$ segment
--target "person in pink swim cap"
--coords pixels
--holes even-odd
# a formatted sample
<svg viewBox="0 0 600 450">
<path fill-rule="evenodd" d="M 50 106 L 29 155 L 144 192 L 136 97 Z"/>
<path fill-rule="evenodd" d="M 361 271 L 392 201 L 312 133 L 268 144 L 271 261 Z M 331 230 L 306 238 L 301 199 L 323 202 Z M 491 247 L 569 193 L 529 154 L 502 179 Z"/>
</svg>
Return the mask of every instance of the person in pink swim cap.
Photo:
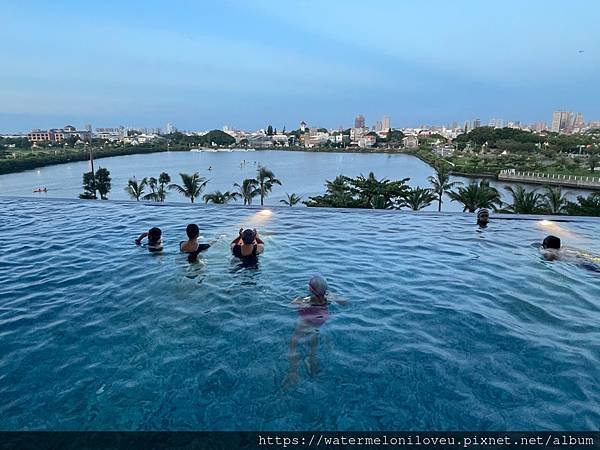
<svg viewBox="0 0 600 450">
<path fill-rule="evenodd" d="M 290 370 L 283 385 L 288 387 L 296 383 L 299 379 L 300 355 L 298 351 L 298 343 L 300 339 L 310 337 L 310 353 L 304 360 L 304 364 L 309 375 L 314 376 L 319 372 L 320 365 L 316 357 L 319 339 L 319 328 L 330 318 L 329 308 L 330 300 L 334 300 L 337 304 L 345 304 L 345 301 L 337 298 L 332 298 L 332 294 L 328 294 L 328 285 L 325 279 L 322 275 L 318 274 L 310 278 L 308 285 L 310 296 L 293 300 L 292 304 L 298 307 L 299 322 L 290 341 L 289 350 Z"/>
</svg>

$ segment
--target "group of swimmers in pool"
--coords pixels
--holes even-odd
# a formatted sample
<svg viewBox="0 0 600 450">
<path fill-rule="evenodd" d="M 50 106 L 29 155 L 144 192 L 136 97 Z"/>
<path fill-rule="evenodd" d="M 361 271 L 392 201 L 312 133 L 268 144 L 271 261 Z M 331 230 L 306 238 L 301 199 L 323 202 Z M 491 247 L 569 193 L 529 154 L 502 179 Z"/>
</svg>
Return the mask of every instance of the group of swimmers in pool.
<svg viewBox="0 0 600 450">
<path fill-rule="evenodd" d="M 289 344 L 289 355 L 290 369 L 283 386 L 289 387 L 297 383 L 300 377 L 300 354 L 297 347 L 301 339 L 306 339 L 310 341 L 310 347 L 309 354 L 303 360 L 306 370 L 311 377 L 319 372 L 320 365 L 316 356 L 319 338 L 319 329 L 329 318 L 329 305 L 333 302 L 343 306 L 346 301 L 328 292 L 328 283 L 321 275 L 314 275 L 309 281 L 308 285 L 309 295 L 305 297 L 298 297 L 290 303 L 298 309 L 299 320 Z M 265 245 L 256 229 L 240 228 L 238 236 L 229 244 L 233 256 L 243 261 L 254 261 L 265 249 Z M 600 272 L 600 266 L 579 252 L 574 252 L 567 249 L 561 249 L 561 239 L 551 234 L 543 240 L 541 250 L 547 260 L 561 259 L 574 261 L 579 265 L 589 270 Z M 180 252 L 188 255 L 188 261 L 192 263 L 198 260 L 198 255 L 212 246 L 219 238 L 209 243 L 199 243 L 200 231 L 196 224 L 189 224 L 186 228 L 187 240 L 179 242 Z M 163 250 L 162 231 L 158 227 L 153 227 L 147 232 L 142 233 L 135 241 L 136 245 L 142 245 L 143 240 L 147 239 L 147 249 L 151 252 L 159 252 Z M 480 209 L 477 214 L 477 223 L 480 228 L 486 228 L 490 219 L 489 211 L 485 209 Z"/>
<path fill-rule="evenodd" d="M 288 388 L 299 380 L 300 356 L 298 349 L 298 344 L 301 339 L 310 339 L 310 350 L 308 356 L 304 358 L 304 365 L 309 375 L 313 376 L 319 371 L 320 365 L 316 356 L 318 344 L 318 330 L 329 318 L 329 306 L 332 301 L 340 305 L 345 305 L 345 300 L 328 292 L 328 283 L 322 275 L 318 274 L 311 277 L 308 283 L 309 296 L 295 298 L 290 304 L 298 309 L 299 320 L 289 345 L 290 370 L 283 384 Z M 265 246 L 256 229 L 247 229 L 241 228 L 238 235 L 230 244 L 232 255 L 244 261 L 255 260 L 259 254 L 264 252 Z M 186 228 L 187 240 L 180 242 L 179 247 L 181 252 L 187 254 L 189 263 L 196 261 L 200 253 L 208 249 L 215 243 L 216 239 L 209 243 L 199 243 L 200 232 L 197 224 L 189 224 Z M 147 238 L 146 248 L 151 252 L 159 252 L 163 250 L 162 232 L 159 227 L 154 227 L 143 233 L 135 240 L 135 244 L 139 246 Z"/>
</svg>

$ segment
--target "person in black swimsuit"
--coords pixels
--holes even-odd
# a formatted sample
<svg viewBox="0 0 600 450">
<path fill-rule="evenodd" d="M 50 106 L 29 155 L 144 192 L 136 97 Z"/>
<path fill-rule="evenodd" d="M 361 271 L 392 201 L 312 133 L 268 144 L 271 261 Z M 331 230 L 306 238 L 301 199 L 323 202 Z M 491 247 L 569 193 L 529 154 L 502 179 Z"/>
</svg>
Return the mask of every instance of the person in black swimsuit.
<svg viewBox="0 0 600 450">
<path fill-rule="evenodd" d="M 239 236 L 234 239 L 230 245 L 233 255 L 241 259 L 255 258 L 264 251 L 264 243 L 260 238 L 256 229 L 253 230 L 240 228 Z"/>
<path fill-rule="evenodd" d="M 186 228 L 186 233 L 188 237 L 188 241 L 180 241 L 180 251 L 188 254 L 188 261 L 191 263 L 197 261 L 198 256 L 201 252 L 206 250 L 210 248 L 211 244 L 203 244 L 198 242 L 199 234 L 199 227 L 195 224 L 189 224 Z"/>
<path fill-rule="evenodd" d="M 153 227 L 147 232 L 142 233 L 135 241 L 135 244 L 139 246 L 142 245 L 143 239 L 147 238 L 147 247 L 148 251 L 153 252 L 159 252 L 163 250 L 162 233 L 161 229 L 157 227 Z"/>
</svg>

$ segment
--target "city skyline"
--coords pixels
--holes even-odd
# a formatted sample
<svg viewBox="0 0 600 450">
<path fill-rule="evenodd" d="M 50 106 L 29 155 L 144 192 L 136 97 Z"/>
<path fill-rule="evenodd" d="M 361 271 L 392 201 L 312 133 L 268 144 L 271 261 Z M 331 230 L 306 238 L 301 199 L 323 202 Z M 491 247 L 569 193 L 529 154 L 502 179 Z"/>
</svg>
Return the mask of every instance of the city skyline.
<svg viewBox="0 0 600 450">
<path fill-rule="evenodd" d="M 4 5 L 0 39 L 9 45 L 0 46 L 0 56 L 9 68 L 0 73 L 0 132 L 27 132 L 34 128 L 52 128 L 64 124 L 110 126 L 161 126 L 170 121 L 182 129 L 220 129 L 224 123 L 240 129 L 260 129 L 271 123 L 277 128 L 296 126 L 301 120 L 329 128 L 352 124 L 354 114 L 363 114 L 370 124 L 390 115 L 394 127 L 415 127 L 421 124 L 445 124 L 480 118 L 483 125 L 498 117 L 523 123 L 550 122 L 553 110 L 579 111 L 589 120 L 600 120 L 600 77 L 598 72 L 600 44 L 593 34 L 595 18 L 600 11 L 600 5 L 594 2 L 504 2 L 502 8 L 465 0 L 460 8 L 441 1 L 429 1 L 426 6 L 382 1 L 379 8 L 360 8 L 361 2 L 333 2 L 323 5 L 310 1 L 279 3 L 264 1 L 245 3 L 226 0 L 209 4 L 145 2 L 89 2 L 84 4 L 68 1 L 50 5 L 43 2 Z"/>
</svg>

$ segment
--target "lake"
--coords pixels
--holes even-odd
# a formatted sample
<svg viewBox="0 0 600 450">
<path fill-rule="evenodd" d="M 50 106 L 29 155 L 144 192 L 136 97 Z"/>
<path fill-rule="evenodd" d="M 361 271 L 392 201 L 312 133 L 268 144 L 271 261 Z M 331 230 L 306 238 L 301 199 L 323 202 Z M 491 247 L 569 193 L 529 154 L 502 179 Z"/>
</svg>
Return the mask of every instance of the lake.
<svg viewBox="0 0 600 450">
<path fill-rule="evenodd" d="M 109 199 L 122 200 L 130 198 L 124 189 L 129 178 L 157 177 L 162 172 L 168 172 L 175 183 L 179 183 L 179 173 L 197 173 L 210 180 L 204 192 L 234 190 L 233 183 L 241 183 L 246 178 L 256 177 L 257 168 L 261 165 L 271 169 L 283 184 L 275 187 L 265 203 L 269 205 L 280 204 L 280 200 L 286 198 L 286 193 L 296 193 L 306 200 L 310 196 L 319 195 L 325 192 L 325 180 L 332 180 L 338 175 L 356 176 L 373 172 L 377 178 L 401 179 L 410 176 L 410 186 L 430 187 L 426 177 L 433 175 L 433 169 L 427 164 L 412 155 L 375 153 L 328 153 L 285 151 L 240 151 L 226 152 L 168 152 L 95 159 L 95 168 L 104 167 L 109 170 L 112 178 L 112 190 L 109 195 Z M 82 174 L 89 170 L 89 162 L 83 161 L 44 167 L 34 170 L 0 176 L 0 195 L 70 198 L 77 198 L 82 191 Z M 461 205 L 446 198 L 443 211 L 462 211 Z M 188 202 L 185 198 L 174 192 L 169 192 L 167 202 Z M 507 202 L 505 183 L 492 181 L 491 184 L 498 188 Z M 42 185 L 48 189 L 48 193 L 32 193 L 33 189 Z M 454 181 L 469 183 L 467 178 L 455 177 Z M 427 209 L 434 210 L 438 206 L 433 204 Z"/>
</svg>

